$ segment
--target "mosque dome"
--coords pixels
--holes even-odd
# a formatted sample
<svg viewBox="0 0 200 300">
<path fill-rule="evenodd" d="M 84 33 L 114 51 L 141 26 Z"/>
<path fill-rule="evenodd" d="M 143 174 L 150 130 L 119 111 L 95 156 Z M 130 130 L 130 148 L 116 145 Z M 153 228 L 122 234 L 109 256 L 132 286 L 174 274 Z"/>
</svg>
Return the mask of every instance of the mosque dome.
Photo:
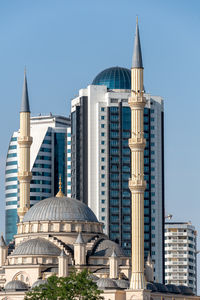
<svg viewBox="0 0 200 300">
<path fill-rule="evenodd" d="M 19 244 L 11 254 L 11 255 L 15 256 L 16 255 L 48 255 L 59 256 L 60 254 L 60 248 L 59 248 L 52 243 L 45 239 L 40 238 L 37 238 L 33 239 L 27 240 Z"/>
<path fill-rule="evenodd" d="M 92 85 L 103 85 L 107 86 L 108 89 L 126 89 L 130 90 L 131 88 L 131 72 L 129 69 L 120 67 L 116 66 L 118 67 L 112 67 L 104 70 L 97 75 L 94 79 L 92 83 Z"/>
<path fill-rule="evenodd" d="M 13 280 L 9 282 L 5 285 L 5 291 L 21 291 L 28 290 L 28 288 L 27 284 L 19 280 Z"/>
<path fill-rule="evenodd" d="M 47 283 L 47 282 L 46 278 L 45 280 L 41 279 L 39 279 L 35 282 L 34 282 L 31 288 L 40 287 L 38 286 L 43 285 Z"/>
<path fill-rule="evenodd" d="M 118 244 L 114 242 L 109 240 L 103 239 L 104 240 L 100 240 L 98 244 L 97 244 L 93 250 L 93 254 L 91 255 L 98 256 L 111 257 L 113 252 L 114 251 L 117 257 L 127 256 L 124 253 L 122 248 Z"/>
<path fill-rule="evenodd" d="M 172 293 L 177 294 L 181 294 L 181 292 L 178 286 L 177 286 L 173 284 L 167 284 L 166 286 L 169 292 Z"/>
<path fill-rule="evenodd" d="M 80 201 L 75 199 L 64 197 L 53 197 L 42 200 L 30 208 L 30 209 L 25 215 L 22 222 L 43 221 L 79 221 L 98 222 L 98 221 L 95 215 L 89 207 Z"/>
<path fill-rule="evenodd" d="M 120 279 L 118 279 L 114 281 L 116 282 L 116 283 L 119 288 L 124 289 L 128 289 L 130 285 L 128 280 Z"/>
<path fill-rule="evenodd" d="M 194 295 L 193 291 L 192 290 L 192 289 L 187 286 L 181 285 L 179 285 L 178 288 L 180 289 L 181 293 L 181 294 L 186 295 Z"/>
<path fill-rule="evenodd" d="M 96 283 L 99 289 L 118 289 L 118 287 L 115 281 L 110 278 L 100 278 Z"/>
</svg>

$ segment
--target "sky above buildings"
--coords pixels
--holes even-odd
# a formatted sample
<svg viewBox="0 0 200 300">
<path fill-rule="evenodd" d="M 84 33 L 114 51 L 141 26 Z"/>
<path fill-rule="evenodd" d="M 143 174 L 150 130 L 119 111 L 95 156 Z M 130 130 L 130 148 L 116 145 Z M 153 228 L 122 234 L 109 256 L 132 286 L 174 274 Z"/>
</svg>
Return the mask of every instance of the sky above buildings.
<svg viewBox="0 0 200 300">
<path fill-rule="evenodd" d="M 0 93 L 1 113 L 0 124 L 1 132 L 0 155 L 0 230 L 4 231 L 4 172 L 6 155 L 10 137 L 13 131 L 19 128 L 19 114 L 22 91 L 24 66 L 26 66 L 28 82 L 30 104 L 32 115 L 53 113 L 54 114 L 68 115 L 70 110 L 70 100 L 78 94 L 79 89 L 84 88 L 89 84 L 99 72 L 108 67 L 117 66 L 130 68 L 132 57 L 136 15 L 138 15 L 144 68 L 144 81 L 146 91 L 154 95 L 159 95 L 164 98 L 165 108 L 165 198 L 166 214 L 173 214 L 173 221 L 191 221 L 199 232 L 199 221 L 200 201 L 199 197 L 200 173 L 200 156 L 199 119 L 200 103 L 198 90 L 200 77 L 200 19 L 199 15 L 200 7 L 200 0 L 150 0 L 142 0 L 138 1 L 130 0 L 56 0 L 20 0 L 16 1 L 0 0 Z"/>
</svg>

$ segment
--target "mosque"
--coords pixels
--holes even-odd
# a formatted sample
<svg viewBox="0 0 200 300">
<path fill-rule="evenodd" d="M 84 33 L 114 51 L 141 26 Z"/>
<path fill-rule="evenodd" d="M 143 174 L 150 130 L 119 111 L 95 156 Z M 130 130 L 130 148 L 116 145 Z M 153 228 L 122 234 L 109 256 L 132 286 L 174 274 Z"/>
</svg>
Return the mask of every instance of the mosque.
<svg viewBox="0 0 200 300">
<path fill-rule="evenodd" d="M 123 300 L 138 299 L 155 300 L 200 299 L 200 297 L 194 295 L 188 287 L 184 286 L 165 285 L 153 282 L 153 265 L 149 256 L 144 269 L 143 236 L 143 207 L 142 203 L 145 186 L 143 170 L 143 155 L 145 143 L 143 136 L 143 121 L 142 117 L 145 101 L 143 94 L 143 69 L 138 24 L 136 30 L 134 52 L 131 74 L 132 88 L 129 104 L 132 110 L 133 126 L 133 134 L 129 142 L 132 153 L 132 177 L 129 182 L 129 186 L 132 193 L 132 257 L 127 257 L 119 245 L 108 238 L 103 232 L 103 224 L 99 222 L 91 209 L 79 200 L 68 198 L 62 193 L 62 183 L 60 177 L 59 186 L 59 191 L 56 196 L 42 200 L 30 208 L 30 182 L 31 178 L 30 165 L 30 148 L 32 141 L 30 134 L 30 111 L 26 75 L 25 73 L 20 119 L 20 134 L 18 140 L 20 153 L 18 178 L 20 186 L 20 201 L 18 209 L 19 222 L 17 226 L 17 233 L 13 244 L 6 245 L 4 238 L 1 235 L 0 244 L 0 300 L 16 300 L 24 299 L 26 292 L 30 289 L 45 283 L 48 277 L 54 274 L 61 277 L 67 276 L 73 268 L 80 270 L 87 268 L 91 271 L 91 279 L 96 282 L 105 300 Z"/>
</svg>

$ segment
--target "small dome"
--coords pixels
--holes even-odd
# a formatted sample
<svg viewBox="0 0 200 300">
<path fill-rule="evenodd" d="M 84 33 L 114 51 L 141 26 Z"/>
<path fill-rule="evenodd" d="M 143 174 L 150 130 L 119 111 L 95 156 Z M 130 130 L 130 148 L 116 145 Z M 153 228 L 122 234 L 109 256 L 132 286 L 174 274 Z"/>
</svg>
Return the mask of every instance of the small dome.
<svg viewBox="0 0 200 300">
<path fill-rule="evenodd" d="M 35 282 L 34 282 L 31 288 L 33 288 L 37 287 L 41 285 L 43 285 L 47 283 L 47 280 L 39 279 Z"/>
<path fill-rule="evenodd" d="M 157 291 L 163 293 L 167 293 L 168 291 L 167 287 L 163 284 L 161 283 L 155 283 L 157 282 L 153 283 L 153 284 L 157 289 Z"/>
<path fill-rule="evenodd" d="M 181 285 L 179 285 L 178 288 L 180 289 L 181 293 L 181 294 L 186 295 L 194 295 L 193 291 L 192 290 L 192 289 L 187 286 Z"/>
<path fill-rule="evenodd" d="M 118 279 L 114 281 L 116 282 L 116 283 L 119 288 L 124 289 L 128 289 L 130 284 L 129 285 L 129 281 L 127 280 L 122 279 Z"/>
<path fill-rule="evenodd" d="M 122 248 L 116 243 L 112 241 L 108 240 L 101 240 L 95 247 L 93 250 L 93 251 L 92 255 L 97 256 L 112 257 L 110 256 L 114 253 L 112 252 L 115 251 L 117 257 L 122 256 L 127 256 L 124 253 Z"/>
<path fill-rule="evenodd" d="M 131 72 L 129 69 L 120 67 L 116 66 L 118 67 L 112 67 L 104 70 L 98 74 L 95 78 L 92 83 L 92 85 L 103 85 L 107 86 L 108 89 L 126 89 L 130 90 L 131 88 Z"/>
<path fill-rule="evenodd" d="M 40 238 L 35 238 L 37 239 L 32 239 L 25 241 L 18 245 L 15 249 L 11 254 L 12 255 L 48 255 L 59 256 L 60 254 L 60 248 L 59 248 L 52 243 L 44 239 Z"/>
<path fill-rule="evenodd" d="M 177 286 L 173 284 L 167 284 L 166 286 L 169 292 L 172 293 L 177 294 L 181 294 L 181 291 L 178 286 Z"/>
<path fill-rule="evenodd" d="M 97 282 L 95 281 L 99 280 L 99 277 L 93 274 L 89 274 L 88 278 L 89 276 L 89 280 L 90 278 L 91 280 Z"/>
<path fill-rule="evenodd" d="M 28 288 L 27 284 L 21 281 L 17 280 L 15 280 L 8 282 L 5 286 L 5 291 L 17 291 L 28 290 Z"/>
<path fill-rule="evenodd" d="M 113 280 L 109 278 L 101 278 L 96 282 L 99 289 L 117 289 L 118 287 L 114 280 Z"/>
<path fill-rule="evenodd" d="M 98 222 L 98 221 L 95 215 L 89 207 L 80 201 L 75 199 L 64 197 L 53 197 L 42 200 L 30 208 L 30 210 L 26 213 L 22 222 L 41 221 L 79 221 Z"/>
<path fill-rule="evenodd" d="M 147 290 L 151 290 L 153 292 L 157 292 L 158 291 L 155 285 L 151 282 L 147 282 L 147 288 L 146 286 Z"/>
</svg>

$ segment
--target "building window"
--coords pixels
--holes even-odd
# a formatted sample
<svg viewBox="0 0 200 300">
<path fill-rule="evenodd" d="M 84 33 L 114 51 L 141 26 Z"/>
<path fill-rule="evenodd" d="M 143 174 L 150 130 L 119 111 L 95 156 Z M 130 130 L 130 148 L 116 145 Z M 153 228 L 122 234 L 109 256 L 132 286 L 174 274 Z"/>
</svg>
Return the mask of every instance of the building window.
<svg viewBox="0 0 200 300">
<path fill-rule="evenodd" d="M 101 128 L 105 128 L 105 124 L 101 124 Z"/>
<path fill-rule="evenodd" d="M 101 116 L 101 120 L 104 120 L 105 118 L 105 116 Z"/>
<path fill-rule="evenodd" d="M 102 112 L 106 110 L 105 109 L 104 107 L 101 107 L 101 110 Z"/>
</svg>

